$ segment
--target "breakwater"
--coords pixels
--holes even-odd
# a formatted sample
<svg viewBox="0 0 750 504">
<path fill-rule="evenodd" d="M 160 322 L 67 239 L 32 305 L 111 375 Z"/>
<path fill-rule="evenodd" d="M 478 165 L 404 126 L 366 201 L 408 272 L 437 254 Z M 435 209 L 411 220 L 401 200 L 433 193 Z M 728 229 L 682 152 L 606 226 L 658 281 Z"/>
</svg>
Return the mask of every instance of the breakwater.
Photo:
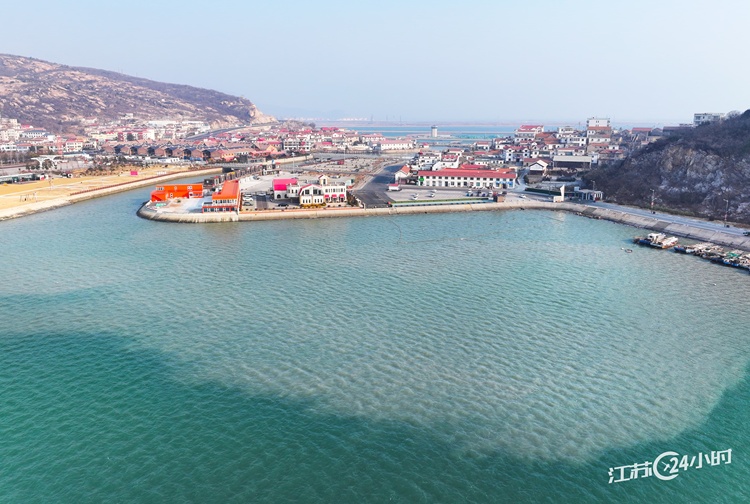
<svg viewBox="0 0 750 504">
<path fill-rule="evenodd" d="M 172 213 L 157 210 L 145 204 L 138 210 L 138 215 L 149 220 L 185 223 L 206 223 L 300 219 L 384 216 L 434 213 L 492 211 L 515 209 L 536 209 L 566 211 L 590 218 L 606 220 L 639 228 L 648 229 L 699 241 L 704 241 L 735 248 L 750 251 L 750 237 L 734 235 L 720 231 L 703 229 L 699 227 L 668 222 L 655 217 L 643 217 L 616 210 L 601 208 L 579 203 L 566 202 L 558 203 L 529 200 L 490 203 L 462 204 L 376 208 L 345 208 L 273 210 L 241 213 Z"/>
</svg>

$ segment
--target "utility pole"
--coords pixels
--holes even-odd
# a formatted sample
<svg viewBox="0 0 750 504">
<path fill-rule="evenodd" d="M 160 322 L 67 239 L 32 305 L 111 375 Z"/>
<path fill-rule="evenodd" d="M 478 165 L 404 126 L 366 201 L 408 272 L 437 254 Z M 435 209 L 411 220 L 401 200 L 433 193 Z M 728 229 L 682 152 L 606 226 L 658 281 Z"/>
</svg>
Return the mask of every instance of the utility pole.
<svg viewBox="0 0 750 504">
<path fill-rule="evenodd" d="M 729 227 L 727 223 L 728 217 L 728 213 L 729 201 L 728 199 L 724 199 L 724 200 L 726 203 L 726 207 L 724 219 L 724 227 Z"/>
</svg>

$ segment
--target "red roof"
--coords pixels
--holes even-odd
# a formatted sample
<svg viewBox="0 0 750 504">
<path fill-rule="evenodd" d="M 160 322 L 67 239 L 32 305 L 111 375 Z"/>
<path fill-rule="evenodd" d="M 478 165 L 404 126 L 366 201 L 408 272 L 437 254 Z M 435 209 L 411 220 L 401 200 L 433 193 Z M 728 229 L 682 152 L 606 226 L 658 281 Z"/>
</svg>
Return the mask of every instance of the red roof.
<svg viewBox="0 0 750 504">
<path fill-rule="evenodd" d="M 484 170 L 449 169 L 442 169 L 444 170 L 428 171 L 419 171 L 417 176 L 424 177 L 430 176 L 431 177 L 441 176 L 456 177 L 495 178 L 505 179 L 509 178 L 516 179 L 516 172 L 509 170 L 504 171 Z"/>
<path fill-rule="evenodd" d="M 227 199 L 237 199 L 239 195 L 239 180 L 231 180 L 225 182 L 222 187 L 220 192 L 212 194 L 212 200 Z"/>
<path fill-rule="evenodd" d="M 273 191 L 285 191 L 288 185 L 293 184 L 297 184 L 297 178 L 285 178 L 281 179 L 273 179 Z"/>
</svg>

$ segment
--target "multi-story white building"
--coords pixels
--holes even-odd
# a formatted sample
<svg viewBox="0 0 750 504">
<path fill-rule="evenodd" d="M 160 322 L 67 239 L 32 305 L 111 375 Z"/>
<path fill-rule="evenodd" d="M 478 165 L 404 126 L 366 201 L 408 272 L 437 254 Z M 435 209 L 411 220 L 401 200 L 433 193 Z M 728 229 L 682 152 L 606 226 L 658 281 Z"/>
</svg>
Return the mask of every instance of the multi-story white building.
<svg viewBox="0 0 750 504">
<path fill-rule="evenodd" d="M 610 128 L 610 118 L 599 118 L 593 117 L 587 119 L 587 128 L 598 127 L 603 127 Z"/>
<path fill-rule="evenodd" d="M 38 129 L 31 129 L 29 130 L 25 130 L 20 133 L 20 138 L 29 139 L 49 139 L 50 134 L 44 130 Z"/>
<path fill-rule="evenodd" d="M 571 126 L 563 126 L 558 128 L 556 135 L 557 138 L 570 137 L 575 135 L 576 133 L 576 129 Z"/>
<path fill-rule="evenodd" d="M 589 118 L 587 121 L 587 125 L 586 136 L 587 144 L 602 144 L 611 142 L 612 131 L 609 118 Z"/>
<path fill-rule="evenodd" d="M 446 170 L 428 171 L 418 171 L 418 182 L 419 186 L 440 187 L 475 188 L 510 188 L 514 187 L 516 177 L 516 173 L 511 170 L 498 171 L 481 169 L 477 170 L 469 169 L 444 169 Z"/>
<path fill-rule="evenodd" d="M 542 133 L 544 129 L 544 125 L 522 125 L 517 129 L 515 130 L 514 137 L 514 143 L 518 144 L 533 140 L 536 137 L 537 133 Z"/>
<path fill-rule="evenodd" d="M 300 139 L 296 137 L 290 137 L 283 138 L 282 143 L 282 149 L 286 151 L 293 152 L 298 152 L 300 147 Z"/>
<path fill-rule="evenodd" d="M 63 152 L 79 152 L 83 150 L 84 143 L 82 139 L 73 138 L 69 139 L 66 139 L 63 148 Z"/>
<path fill-rule="evenodd" d="M 586 145 L 586 137 L 577 135 L 569 136 L 560 138 L 561 143 L 567 146 L 577 146 L 582 147 Z"/>
<path fill-rule="evenodd" d="M 591 134 L 588 138 L 589 145 L 594 144 L 603 144 L 611 142 L 611 136 L 604 134 Z M 586 131 L 591 131 L 590 129 Z"/>
<path fill-rule="evenodd" d="M 724 118 L 724 114 L 720 113 L 694 113 L 694 125 L 697 126 L 704 124 L 707 124 L 715 122 L 721 122 Z"/>
<path fill-rule="evenodd" d="M 492 149 L 495 150 L 499 150 L 503 148 L 505 145 L 513 144 L 511 143 L 513 142 L 506 138 L 495 138 L 492 142 Z"/>
</svg>

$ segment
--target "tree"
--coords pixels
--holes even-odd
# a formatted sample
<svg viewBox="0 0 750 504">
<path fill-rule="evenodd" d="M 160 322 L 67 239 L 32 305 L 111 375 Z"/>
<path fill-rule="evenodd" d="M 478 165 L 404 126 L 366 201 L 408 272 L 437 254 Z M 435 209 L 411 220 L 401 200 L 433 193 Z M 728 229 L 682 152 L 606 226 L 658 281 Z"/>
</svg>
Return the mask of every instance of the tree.
<svg viewBox="0 0 750 504">
<path fill-rule="evenodd" d="M 131 133 L 127 133 L 126 140 L 130 142 L 134 141 L 135 139 L 134 135 Z"/>
</svg>

